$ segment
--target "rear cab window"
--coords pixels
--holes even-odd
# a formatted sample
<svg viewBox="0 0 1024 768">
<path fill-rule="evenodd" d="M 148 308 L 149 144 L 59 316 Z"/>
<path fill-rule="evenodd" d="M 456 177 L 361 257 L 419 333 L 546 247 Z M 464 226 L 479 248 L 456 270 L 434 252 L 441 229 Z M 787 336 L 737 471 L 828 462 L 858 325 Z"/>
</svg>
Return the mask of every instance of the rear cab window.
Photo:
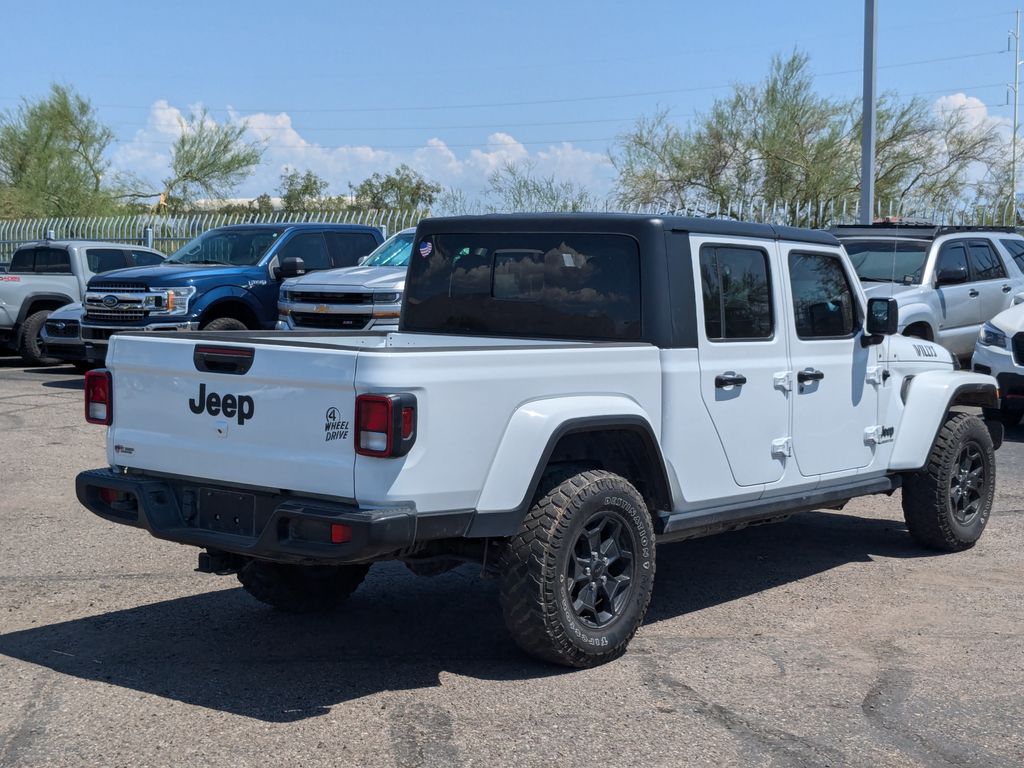
<svg viewBox="0 0 1024 768">
<path fill-rule="evenodd" d="M 641 335 L 640 257 L 638 242 L 627 234 L 525 233 L 442 233 L 429 236 L 413 245 L 402 325 L 406 331 L 580 340 L 638 340 Z"/>
<path fill-rule="evenodd" d="M 72 274 L 70 256 L 66 249 L 47 247 L 21 249 L 14 254 L 9 270 L 13 274 Z"/>
</svg>

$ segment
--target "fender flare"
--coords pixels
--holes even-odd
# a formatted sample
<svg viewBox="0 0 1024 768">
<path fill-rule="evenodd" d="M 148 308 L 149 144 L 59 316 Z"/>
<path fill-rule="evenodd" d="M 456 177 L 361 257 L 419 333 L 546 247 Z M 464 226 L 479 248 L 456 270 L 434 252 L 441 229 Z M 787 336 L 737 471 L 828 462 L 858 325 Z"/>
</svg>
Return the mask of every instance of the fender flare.
<svg viewBox="0 0 1024 768">
<path fill-rule="evenodd" d="M 60 301 L 62 306 L 76 302 L 76 300 L 62 293 L 55 293 L 41 292 L 27 295 L 22 302 L 17 321 L 18 326 L 24 323 L 29 314 L 29 307 L 35 302 L 40 300 L 47 301 Z"/>
<path fill-rule="evenodd" d="M 924 322 L 929 326 L 932 332 L 932 340 L 938 338 L 938 330 L 934 314 L 927 305 L 914 303 L 906 307 L 900 307 L 899 312 L 899 319 L 900 333 L 903 334 L 906 328 L 912 325 Z"/>
<path fill-rule="evenodd" d="M 551 398 L 524 403 L 513 414 L 508 423 L 481 490 L 473 520 L 467 535 L 492 537 L 513 535 L 530 507 L 549 461 L 560 441 L 567 435 L 613 429 L 637 434 L 643 441 L 649 454 L 646 458 L 656 475 L 660 491 L 671 505 L 671 487 L 666 466 L 650 416 L 637 402 L 627 397 L 606 395 L 583 395 Z"/>
<path fill-rule="evenodd" d="M 966 371 L 929 371 L 904 380 L 900 396 L 905 398 L 906 406 L 896 428 L 896 438 L 889 465 L 890 470 L 918 470 L 924 466 L 930 451 L 951 407 L 955 405 L 969 405 L 998 408 L 998 384 L 992 376 Z"/>
<path fill-rule="evenodd" d="M 238 303 L 244 305 L 254 316 L 261 327 L 265 325 L 263 308 L 259 301 L 254 297 L 252 293 L 237 285 L 227 285 L 214 288 L 202 294 L 199 301 L 190 310 L 189 314 L 197 323 L 214 308 L 225 303 Z"/>
</svg>

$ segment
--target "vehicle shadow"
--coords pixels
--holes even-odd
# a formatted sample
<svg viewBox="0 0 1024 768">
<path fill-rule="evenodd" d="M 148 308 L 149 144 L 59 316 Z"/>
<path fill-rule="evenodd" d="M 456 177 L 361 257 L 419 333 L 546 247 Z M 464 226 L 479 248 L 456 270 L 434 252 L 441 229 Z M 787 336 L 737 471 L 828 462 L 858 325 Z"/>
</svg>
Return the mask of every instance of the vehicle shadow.
<svg viewBox="0 0 1024 768">
<path fill-rule="evenodd" d="M 534 661 L 519 652 L 503 627 L 495 581 L 480 579 L 478 569 L 467 566 L 432 580 L 414 576 L 398 563 L 377 565 L 343 612 L 332 616 L 293 616 L 266 609 L 238 589 L 218 590 L 0 635 L 0 654 L 79 678 L 101 682 L 268 722 L 289 722 L 325 714 L 333 706 L 378 692 L 436 687 L 443 672 L 489 680 L 523 680 L 573 672 Z M 916 557 L 928 554 L 913 546 L 901 523 L 812 511 L 796 515 L 788 522 L 659 548 L 656 588 L 647 624 L 675 618 L 853 562 L 869 562 L 875 557 Z"/>
<path fill-rule="evenodd" d="M 74 390 L 84 390 L 84 377 L 76 372 L 72 374 L 78 378 L 42 382 L 42 386 L 48 388 L 52 388 Z"/>
</svg>

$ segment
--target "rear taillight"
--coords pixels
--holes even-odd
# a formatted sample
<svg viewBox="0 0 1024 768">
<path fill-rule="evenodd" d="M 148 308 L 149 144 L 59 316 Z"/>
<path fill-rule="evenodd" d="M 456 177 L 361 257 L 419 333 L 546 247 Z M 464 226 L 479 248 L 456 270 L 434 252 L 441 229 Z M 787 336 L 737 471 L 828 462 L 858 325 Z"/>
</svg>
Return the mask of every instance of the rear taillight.
<svg viewBox="0 0 1024 768">
<path fill-rule="evenodd" d="M 412 394 L 385 394 L 361 395 L 356 398 L 355 441 L 356 452 L 361 455 L 376 457 L 395 457 L 407 455 L 416 439 L 416 399 Z"/>
<path fill-rule="evenodd" d="M 85 403 L 85 417 L 88 423 L 107 425 L 112 424 L 112 379 L 110 371 L 105 368 L 86 372 L 84 381 Z"/>
</svg>

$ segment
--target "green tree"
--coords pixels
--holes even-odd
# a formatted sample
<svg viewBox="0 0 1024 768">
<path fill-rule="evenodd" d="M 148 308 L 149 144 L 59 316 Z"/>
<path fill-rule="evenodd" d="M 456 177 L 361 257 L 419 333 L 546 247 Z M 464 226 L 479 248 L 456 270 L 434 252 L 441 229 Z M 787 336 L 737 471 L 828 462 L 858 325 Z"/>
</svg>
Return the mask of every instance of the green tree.
<svg viewBox="0 0 1024 768">
<path fill-rule="evenodd" d="M 350 185 L 351 200 L 350 207 L 357 210 L 402 209 L 407 210 L 428 210 L 442 190 L 440 186 L 428 180 L 405 164 L 401 164 L 393 171 L 387 174 L 376 173 L 356 185 Z"/>
<path fill-rule="evenodd" d="M 534 163 L 529 162 L 507 163 L 488 177 L 487 205 L 491 210 L 507 212 L 557 211 L 562 212 L 591 210 L 596 202 L 585 188 L 569 180 L 558 180 L 553 176 L 536 176 Z"/>
<path fill-rule="evenodd" d="M 0 213 L 7 215 L 87 215 L 107 212 L 114 203 L 113 179 L 108 176 L 109 164 L 105 153 L 115 138 L 112 131 L 100 122 L 91 103 L 68 86 L 52 84 L 48 95 L 35 101 L 25 99 L 18 108 L 0 115 Z"/>
<path fill-rule="evenodd" d="M 621 205 L 650 205 L 668 209 L 692 207 L 695 200 L 703 201 L 703 212 L 736 216 L 745 215 L 742 206 L 759 201 L 812 211 L 804 224 L 819 225 L 818 216 L 831 201 L 859 195 L 860 133 L 860 101 L 831 99 L 815 92 L 806 54 L 795 53 L 786 58 L 775 56 L 766 79 L 754 85 L 735 85 L 730 96 L 716 100 L 707 114 L 684 127 L 671 122 L 664 111 L 639 121 L 618 141 L 611 158 L 618 172 L 617 191 Z M 997 164 L 1003 143 L 994 125 L 972 123 L 961 109 L 937 116 L 923 99 L 904 100 L 887 93 L 879 99 L 876 146 L 876 197 L 882 204 L 921 201 L 940 207 L 962 198 L 968 190 L 967 171 L 974 163 Z"/>
<path fill-rule="evenodd" d="M 301 173 L 296 169 L 291 169 L 280 176 L 279 193 L 281 197 L 283 209 L 289 213 L 303 213 L 323 210 L 329 206 L 330 199 L 327 195 L 328 182 L 311 170 Z"/>
</svg>

